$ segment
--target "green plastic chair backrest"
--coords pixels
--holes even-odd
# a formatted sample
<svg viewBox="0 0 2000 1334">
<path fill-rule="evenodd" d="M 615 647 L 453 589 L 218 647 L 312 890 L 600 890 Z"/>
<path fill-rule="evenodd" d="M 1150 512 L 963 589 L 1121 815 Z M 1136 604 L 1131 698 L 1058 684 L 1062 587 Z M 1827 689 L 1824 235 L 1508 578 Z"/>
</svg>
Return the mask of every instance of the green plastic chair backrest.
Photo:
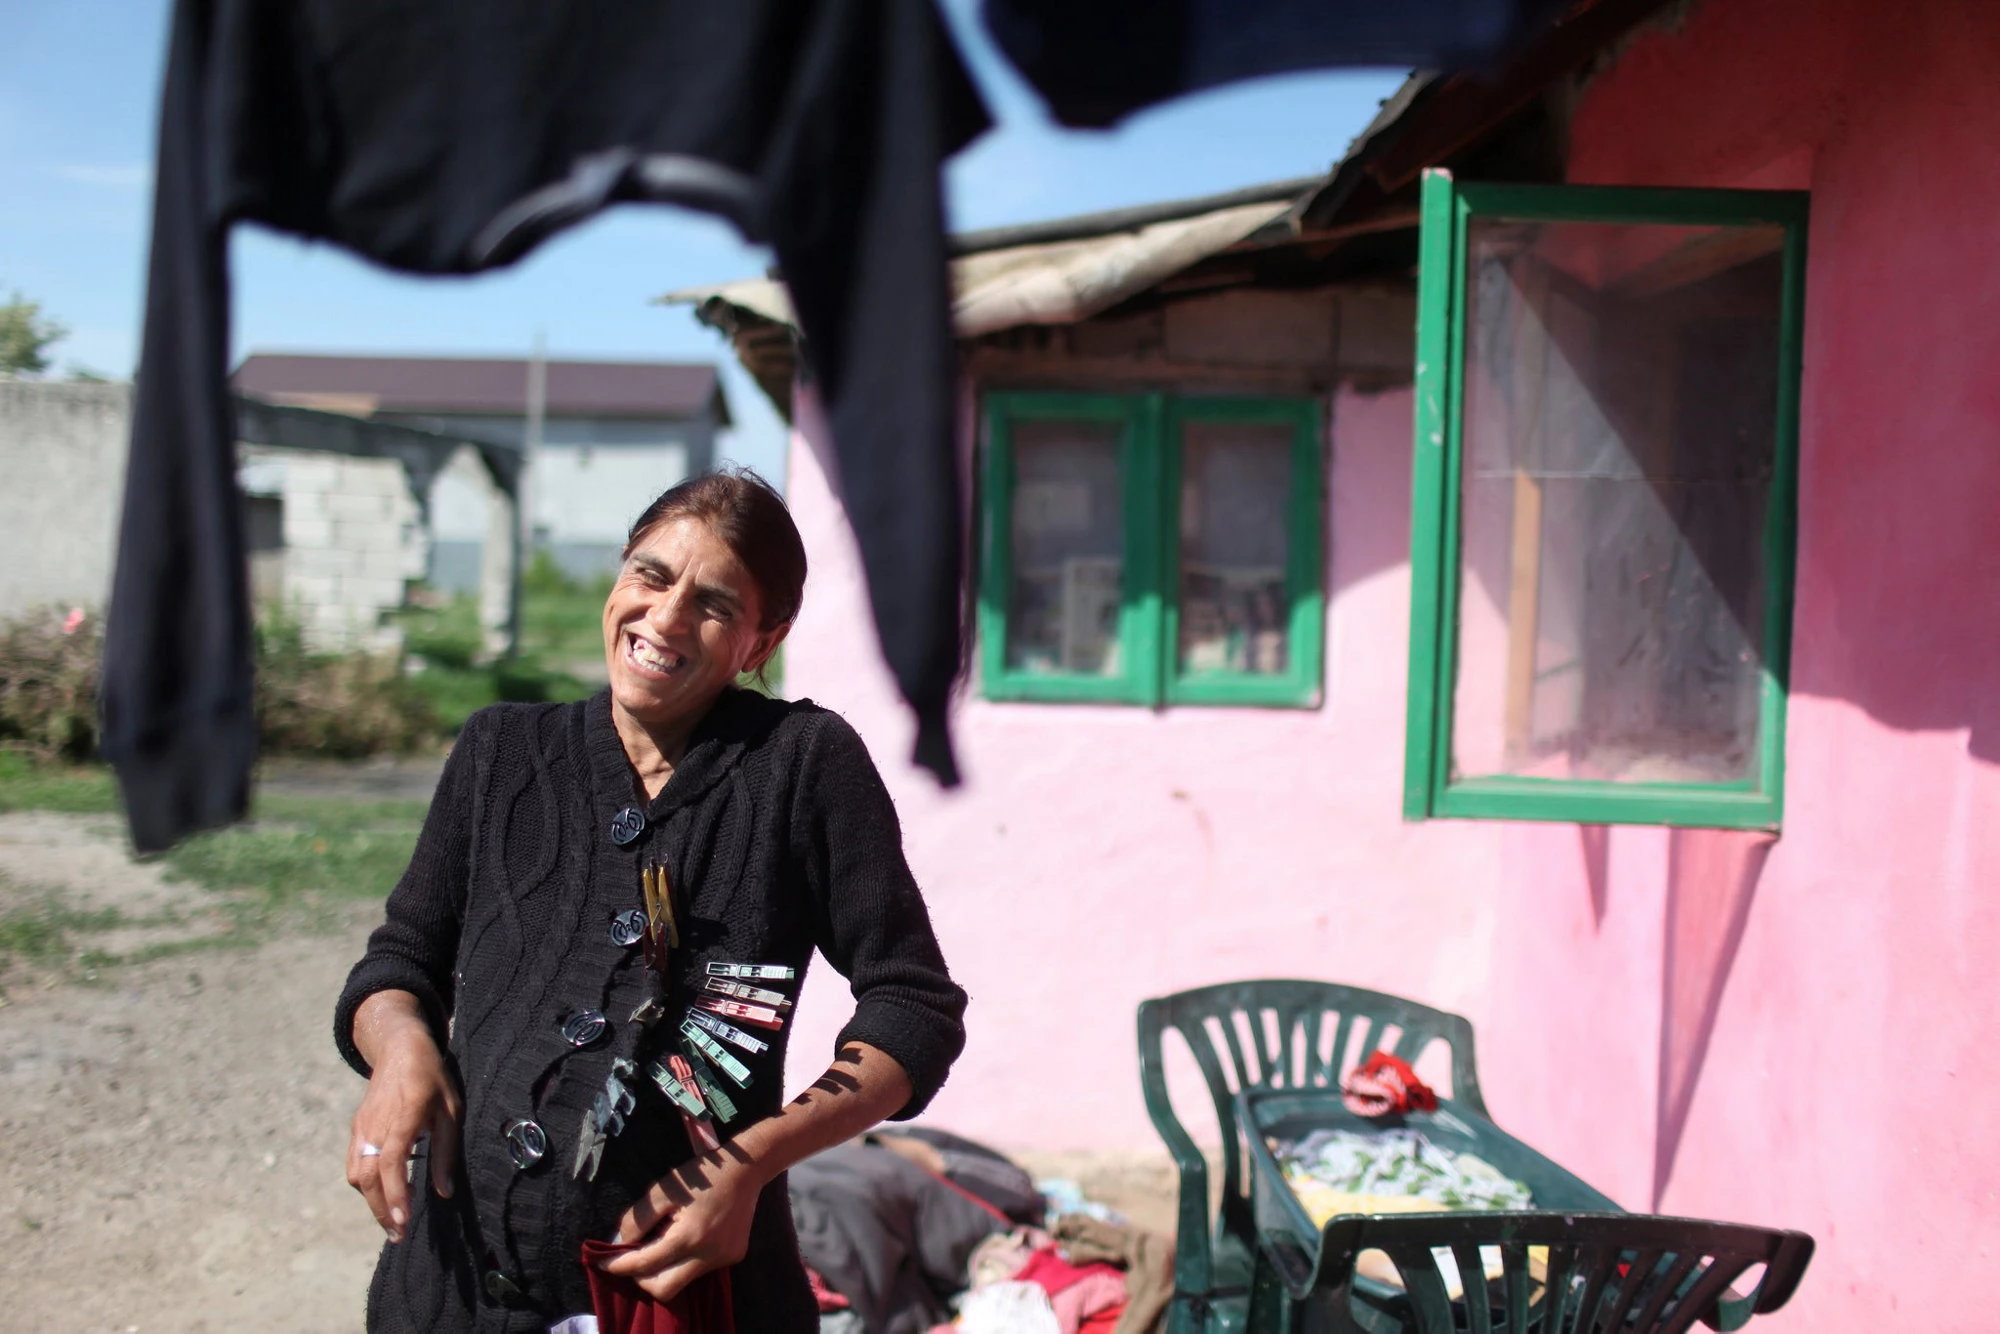
<svg viewBox="0 0 2000 1334">
<path fill-rule="evenodd" d="M 1180 1177 L 1175 1287 L 1182 1293 L 1209 1294 L 1214 1282 L 1206 1161 L 1175 1113 L 1167 1088 L 1163 1052 L 1165 1030 L 1178 1030 L 1195 1057 L 1213 1101 L 1223 1146 L 1224 1177 L 1219 1226 L 1248 1249 L 1256 1246 L 1248 1199 L 1248 1173 L 1236 1124 L 1234 1097 L 1240 1089 L 1337 1087 L 1344 1072 L 1380 1048 L 1414 1064 L 1434 1042 L 1444 1041 L 1451 1051 L 1451 1099 L 1485 1116 L 1485 1107 L 1477 1079 L 1472 1025 L 1461 1017 L 1393 995 L 1327 982 L 1267 978 L 1222 984 L 1143 1001 L 1137 1015 L 1141 1083 L 1149 1115 L 1176 1161 Z"/>
<path fill-rule="evenodd" d="M 1754 1315 L 1775 1311 L 1791 1299 L 1814 1252 L 1814 1241 L 1804 1233 L 1682 1218 L 1625 1214 L 1567 1214 L 1532 1211 L 1333 1218 L 1325 1228 L 1316 1272 L 1301 1254 L 1271 1254 L 1281 1280 L 1297 1301 L 1319 1294 L 1314 1308 L 1325 1312 L 1330 1334 L 1357 1334 L 1365 1328 L 1354 1320 L 1349 1292 L 1357 1258 L 1366 1250 L 1382 1250 L 1396 1266 L 1410 1300 L 1412 1334 L 1682 1334 L 1698 1319 L 1716 1329 L 1739 1329 Z M 1746 1298 L 1730 1286 L 1758 1264 L 1766 1268 Z M 1462 1285 L 1449 1281 L 1439 1254 L 1448 1255 Z M 1502 1272 L 1487 1272 L 1496 1257 Z"/>
</svg>

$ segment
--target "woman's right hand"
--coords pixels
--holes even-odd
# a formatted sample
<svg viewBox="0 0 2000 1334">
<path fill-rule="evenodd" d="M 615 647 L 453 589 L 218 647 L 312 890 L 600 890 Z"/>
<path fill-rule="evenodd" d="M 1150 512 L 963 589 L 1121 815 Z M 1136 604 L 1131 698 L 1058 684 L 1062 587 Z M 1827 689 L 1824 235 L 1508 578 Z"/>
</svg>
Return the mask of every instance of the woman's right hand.
<svg viewBox="0 0 2000 1334">
<path fill-rule="evenodd" d="M 347 1182 L 361 1193 L 391 1242 L 402 1241 L 410 1214 L 410 1181 L 405 1165 L 418 1138 L 430 1136 L 429 1158 L 433 1187 L 440 1198 L 450 1198 L 458 1151 L 462 1099 L 413 994 L 388 990 L 369 997 L 355 1013 L 354 1042 L 373 1073 L 353 1121 L 347 1157 Z"/>
</svg>

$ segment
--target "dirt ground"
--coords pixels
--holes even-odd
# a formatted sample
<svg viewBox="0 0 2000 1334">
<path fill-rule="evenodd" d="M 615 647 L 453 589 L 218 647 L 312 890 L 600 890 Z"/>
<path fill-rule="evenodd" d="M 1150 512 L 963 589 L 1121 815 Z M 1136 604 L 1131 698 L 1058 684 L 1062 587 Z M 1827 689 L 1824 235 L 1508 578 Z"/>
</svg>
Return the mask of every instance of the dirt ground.
<svg viewBox="0 0 2000 1334">
<path fill-rule="evenodd" d="M 196 951 L 71 977 L 9 975 L 6 1004 L 0 1007 L 0 1328 L 12 1334 L 94 1331 L 348 1331 L 361 1329 L 364 1295 L 381 1236 L 342 1176 L 346 1127 L 364 1086 L 336 1057 L 329 1031 L 332 1001 L 380 908 L 363 904 L 340 909 L 330 929 L 279 935 L 254 949 Z M 28 812 L 0 815 L 0 911 L 29 895 L 57 892 L 79 907 L 118 904 L 152 925 L 121 929 L 103 947 L 114 953 L 209 932 L 221 919 L 200 890 L 164 881 L 155 867 L 134 865 L 125 857 L 115 820 Z M 1021 1160 L 1035 1174 L 1068 1176 L 1142 1225 L 1171 1232 L 1174 1180 L 1164 1155 L 1027 1154 Z M 305 791 L 402 796 L 426 780 L 393 770 L 371 773 L 296 770 L 275 781 Z"/>
</svg>

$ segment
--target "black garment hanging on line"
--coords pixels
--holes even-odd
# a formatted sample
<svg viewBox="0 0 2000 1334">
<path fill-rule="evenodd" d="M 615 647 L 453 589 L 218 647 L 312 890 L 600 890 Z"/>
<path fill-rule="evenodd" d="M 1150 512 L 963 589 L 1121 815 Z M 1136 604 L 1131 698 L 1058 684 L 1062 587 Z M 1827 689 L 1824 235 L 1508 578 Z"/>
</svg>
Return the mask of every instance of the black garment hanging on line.
<svg viewBox="0 0 2000 1334">
<path fill-rule="evenodd" d="M 1337 67 L 1448 69 L 1492 65 L 1553 16 L 1563 0 L 1092 0 L 981 0 L 984 24 L 1011 62 L 1046 100 L 1059 123 L 1102 128 L 1146 107 L 1191 92 L 1265 75 Z"/>
<path fill-rule="evenodd" d="M 884 654 L 919 721 L 917 761 L 955 782 L 944 707 L 958 664 L 960 509 L 951 412 L 953 355 L 938 165 L 989 124 L 983 105 L 928 0 L 655 0 L 644 5 L 523 0 L 178 0 L 163 98 L 146 322 L 104 667 L 104 750 L 121 777 L 136 847 L 146 852 L 242 814 L 255 750 L 250 614 L 227 383 L 229 226 L 244 219 L 341 246 L 396 269 L 425 274 L 471 273 L 512 263 L 548 236 L 619 200 L 673 202 L 719 214 L 774 250 L 790 287 L 832 430 L 845 506 L 857 532 Z"/>
</svg>

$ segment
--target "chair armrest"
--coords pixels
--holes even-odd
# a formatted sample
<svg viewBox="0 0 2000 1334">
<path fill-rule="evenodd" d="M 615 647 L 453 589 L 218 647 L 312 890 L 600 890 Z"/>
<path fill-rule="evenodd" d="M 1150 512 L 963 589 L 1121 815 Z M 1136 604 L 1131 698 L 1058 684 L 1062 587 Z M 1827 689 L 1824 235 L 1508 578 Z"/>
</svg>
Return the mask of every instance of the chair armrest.
<svg viewBox="0 0 2000 1334">
<path fill-rule="evenodd" d="M 1153 1001 L 1140 1005 L 1137 1018 L 1142 1091 L 1148 1114 L 1178 1168 L 1179 1182 L 1175 1260 L 1175 1286 L 1182 1292 L 1205 1293 L 1213 1286 L 1214 1275 L 1211 1248 L 1206 1159 L 1177 1117 L 1165 1083 L 1165 1073 L 1161 1059 L 1163 1027 Z"/>
</svg>

